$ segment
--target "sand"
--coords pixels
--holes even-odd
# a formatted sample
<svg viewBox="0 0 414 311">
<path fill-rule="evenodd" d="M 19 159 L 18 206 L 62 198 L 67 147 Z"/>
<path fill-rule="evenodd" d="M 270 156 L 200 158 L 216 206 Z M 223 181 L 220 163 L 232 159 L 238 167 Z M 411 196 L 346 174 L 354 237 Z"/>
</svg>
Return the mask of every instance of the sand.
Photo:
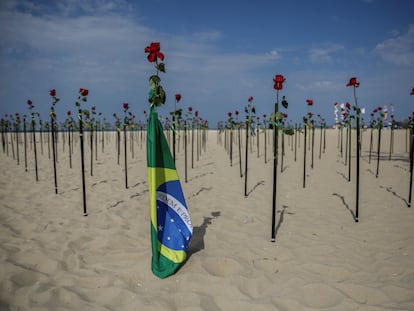
<svg viewBox="0 0 414 311">
<path fill-rule="evenodd" d="M 37 145 L 39 182 L 35 176 L 33 145 L 27 144 L 27 172 L 25 168 L 23 140 L 20 136 L 19 163 L 12 157 L 10 141 L 8 155 L 0 149 L 0 162 L 2 174 L 0 190 L 0 310 L 209 310 L 274 310 L 285 311 L 316 310 L 414 310 L 414 209 L 407 207 L 410 174 L 405 130 L 395 131 L 393 154 L 389 160 L 390 130 L 382 131 L 382 150 L 378 177 L 376 177 L 376 153 L 369 164 L 368 152 L 370 132 L 364 130 L 360 175 L 359 223 L 355 222 L 356 167 L 354 153 L 351 162 L 351 181 L 348 180 L 348 160 L 345 166 L 345 146 L 341 158 L 337 130 L 327 130 L 326 135 L 326 148 L 319 159 L 319 131 L 315 135 L 314 163 L 311 169 L 311 150 L 307 150 L 306 187 L 303 187 L 303 134 L 294 160 L 293 140 L 286 138 L 282 169 L 279 156 L 277 192 L 276 242 L 271 241 L 273 167 L 271 144 L 267 145 L 267 164 L 264 155 L 264 133 L 260 135 L 260 149 L 257 155 L 257 137 L 248 156 L 247 198 L 244 193 L 245 179 L 240 177 L 238 146 L 234 140 L 232 164 L 223 134 L 219 140 L 216 131 L 209 131 L 206 147 L 198 157 L 194 154 L 194 168 L 191 168 L 191 144 L 188 148 L 188 183 L 185 182 L 184 153 L 182 141 L 177 152 L 177 166 L 194 227 L 194 233 L 188 260 L 176 274 L 162 280 L 152 274 L 150 266 L 151 253 L 150 244 L 149 204 L 146 165 L 145 143 L 137 132 L 134 138 L 134 158 L 128 144 L 128 190 L 125 185 L 123 141 L 118 165 L 115 133 L 106 133 L 104 151 L 100 141 L 91 177 L 89 144 L 85 143 L 87 217 L 83 216 L 82 191 L 79 144 L 76 134 L 71 169 L 67 144 L 59 136 L 57 170 L 58 194 L 54 194 L 53 161 L 48 156 L 46 140 L 42 156 L 39 138 Z M 243 137 L 242 162 L 244 172 L 245 154 Z M 376 150 L 377 134 L 375 130 L 373 144 Z"/>
</svg>

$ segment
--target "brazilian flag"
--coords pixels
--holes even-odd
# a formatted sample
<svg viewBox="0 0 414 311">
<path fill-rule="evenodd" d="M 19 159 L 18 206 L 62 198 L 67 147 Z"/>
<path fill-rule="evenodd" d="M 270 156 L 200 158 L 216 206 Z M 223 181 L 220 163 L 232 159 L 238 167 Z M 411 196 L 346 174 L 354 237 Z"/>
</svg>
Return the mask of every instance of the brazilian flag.
<svg viewBox="0 0 414 311">
<path fill-rule="evenodd" d="M 151 233 L 152 255 L 152 272 L 160 278 L 165 278 L 175 273 L 185 261 L 187 254 L 187 249 L 192 236 L 193 227 L 176 169 L 168 144 L 164 135 L 162 125 L 154 108 L 152 106 L 148 122 L 147 137 L 147 154 L 148 180 L 150 200 Z"/>
</svg>

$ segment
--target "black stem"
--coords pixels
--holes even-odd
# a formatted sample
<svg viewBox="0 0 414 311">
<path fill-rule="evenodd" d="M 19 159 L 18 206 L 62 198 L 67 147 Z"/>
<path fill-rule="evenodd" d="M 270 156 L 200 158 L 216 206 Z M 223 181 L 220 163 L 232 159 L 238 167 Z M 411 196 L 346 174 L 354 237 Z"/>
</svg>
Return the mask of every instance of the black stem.
<svg viewBox="0 0 414 311">
<path fill-rule="evenodd" d="M 378 178 L 379 172 L 380 153 L 381 145 L 381 130 L 382 126 L 383 125 L 379 124 L 378 134 L 378 138 L 377 155 L 377 163 L 376 174 L 376 178 Z"/>
<path fill-rule="evenodd" d="M 249 136 L 249 128 L 250 126 L 249 117 L 246 117 L 246 137 L 245 156 L 245 175 L 244 173 L 245 180 L 244 195 L 247 196 L 247 184 L 248 166 L 248 154 Z"/>
<path fill-rule="evenodd" d="M 296 163 L 297 157 L 297 133 L 298 131 L 297 124 L 295 124 L 295 129 L 294 144 L 295 145 L 294 148 L 294 160 Z"/>
<path fill-rule="evenodd" d="M 72 168 L 72 144 L 71 137 L 73 130 L 72 119 L 70 122 L 68 135 L 68 139 L 69 155 L 69 160 L 70 168 Z"/>
<path fill-rule="evenodd" d="M 93 132 L 94 134 L 93 127 L 93 123 L 91 122 L 90 139 L 90 175 L 93 176 Z"/>
<path fill-rule="evenodd" d="M 242 164 L 241 147 L 241 129 L 239 125 L 238 130 L 238 143 L 239 157 L 239 161 L 240 175 L 241 179 L 243 177 L 242 168 Z"/>
<path fill-rule="evenodd" d="M 175 164 L 176 158 L 176 130 L 177 132 L 176 120 L 175 116 L 176 112 L 176 101 L 174 107 L 174 112 L 172 117 L 173 127 L 173 160 Z"/>
<path fill-rule="evenodd" d="M 23 121 L 24 135 L 24 155 L 25 165 L 25 169 L 26 173 L 28 171 L 27 166 L 27 131 L 26 124 L 26 120 L 24 117 Z"/>
<path fill-rule="evenodd" d="M 127 165 L 128 167 L 127 160 L 127 142 L 126 127 L 127 127 L 126 123 L 126 119 L 125 117 L 124 124 L 124 130 L 123 128 L 124 136 L 124 156 L 125 174 L 125 186 L 127 190 L 128 188 L 128 178 Z"/>
<path fill-rule="evenodd" d="M 360 112 L 357 101 L 355 86 L 354 87 L 354 95 L 356 106 L 356 124 L 357 136 L 356 157 L 356 168 L 357 166 L 356 173 L 356 203 L 355 218 L 355 222 L 359 222 L 359 191 L 360 185 L 359 187 L 360 167 L 360 155 L 361 145 L 360 124 Z"/>
<path fill-rule="evenodd" d="M 414 150 L 414 137 L 413 130 L 411 130 L 411 135 L 412 139 L 411 139 L 410 158 L 410 179 L 409 194 L 408 207 L 411 207 L 412 193 L 413 172 L 413 168 Z"/>
<path fill-rule="evenodd" d="M 307 125 L 305 121 L 304 126 L 304 152 L 303 169 L 303 188 L 307 187 L 306 186 L 306 143 L 307 129 Z"/>
<path fill-rule="evenodd" d="M 274 133 L 274 144 L 273 149 L 274 153 L 273 174 L 273 184 L 272 207 L 272 216 L 271 241 L 275 243 L 276 235 L 276 209 L 277 187 L 277 176 L 278 154 L 278 131 L 279 123 L 278 125 L 279 120 L 275 120 L 273 127 Z M 275 117 L 277 117 L 279 109 L 278 108 L 278 101 L 279 91 L 278 89 L 276 94 L 277 96 L 274 111 L 275 109 Z"/>
<path fill-rule="evenodd" d="M 52 106 L 51 121 L 51 125 L 52 143 L 52 150 L 53 158 L 54 176 L 55 190 L 55 194 L 59 193 L 58 192 L 57 180 L 56 163 L 56 152 L 55 133 L 55 129 L 54 110 Z"/>
<path fill-rule="evenodd" d="M 82 115 L 82 111 L 79 107 L 79 133 L 80 139 L 81 159 L 81 166 L 82 180 L 83 200 L 83 216 L 88 216 L 86 202 L 86 188 L 85 173 L 84 152 L 84 139 L 83 124 Z"/>
<path fill-rule="evenodd" d="M 371 163 L 371 159 L 373 144 L 373 128 L 371 127 L 370 137 L 370 141 L 369 156 L 369 164 Z"/>
<path fill-rule="evenodd" d="M 229 148 L 230 158 L 230 165 L 232 168 L 233 154 L 233 130 L 231 127 L 230 132 L 230 138 L 229 147 L 230 149 Z"/>
<path fill-rule="evenodd" d="M 38 181 L 38 173 L 37 156 L 36 140 L 35 125 L 35 121 L 33 115 L 32 118 L 32 132 L 33 140 L 34 150 L 35 168 L 36 181 Z"/>
<path fill-rule="evenodd" d="M 267 130 L 266 121 L 264 124 L 264 162 L 266 165 L 267 161 Z"/>
<path fill-rule="evenodd" d="M 186 184 L 188 182 L 187 165 L 187 121 L 184 121 L 184 148 L 185 158 L 184 156 L 185 162 L 185 180 Z"/>
<path fill-rule="evenodd" d="M 351 180 L 351 162 L 352 150 L 351 146 L 352 146 L 351 142 L 352 138 L 352 131 L 351 124 L 349 124 L 349 140 L 348 157 L 348 182 L 352 181 Z"/>
</svg>

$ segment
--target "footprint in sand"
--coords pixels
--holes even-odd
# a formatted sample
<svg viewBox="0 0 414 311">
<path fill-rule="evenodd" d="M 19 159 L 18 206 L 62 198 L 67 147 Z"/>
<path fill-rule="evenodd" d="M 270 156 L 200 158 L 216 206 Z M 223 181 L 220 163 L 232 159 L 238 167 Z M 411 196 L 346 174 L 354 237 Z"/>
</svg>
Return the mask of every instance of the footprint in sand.
<svg viewBox="0 0 414 311">
<path fill-rule="evenodd" d="M 302 290 L 304 295 L 303 296 L 305 300 L 305 304 L 309 307 L 318 309 L 323 308 L 332 308 L 336 306 L 340 305 L 344 297 L 338 290 L 325 284 L 319 283 L 312 283 L 304 286 Z"/>
<path fill-rule="evenodd" d="M 31 286 L 37 282 L 42 277 L 40 273 L 37 273 L 33 271 L 24 271 L 13 275 L 10 279 L 13 283 L 19 287 Z"/>
<path fill-rule="evenodd" d="M 243 270 L 242 266 L 235 260 L 230 258 L 222 257 L 218 257 L 214 258 L 206 258 L 203 263 L 202 265 L 205 270 L 212 275 L 220 277 L 225 277 L 230 275 L 239 274 L 239 272 Z"/>
</svg>

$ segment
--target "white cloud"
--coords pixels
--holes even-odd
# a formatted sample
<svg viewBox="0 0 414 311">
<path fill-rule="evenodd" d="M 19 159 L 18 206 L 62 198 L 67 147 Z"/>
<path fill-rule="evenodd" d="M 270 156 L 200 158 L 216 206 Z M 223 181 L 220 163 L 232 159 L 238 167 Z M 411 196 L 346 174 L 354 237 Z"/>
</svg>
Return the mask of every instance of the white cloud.
<svg viewBox="0 0 414 311">
<path fill-rule="evenodd" d="M 414 25 L 410 25 L 408 29 L 407 33 L 386 40 L 376 45 L 374 52 L 378 54 L 386 61 L 396 65 L 403 66 L 414 66 Z"/>
<path fill-rule="evenodd" d="M 344 49 L 343 45 L 337 44 L 327 44 L 327 45 L 315 48 L 310 49 L 309 52 L 309 58 L 312 63 L 332 63 L 333 59 L 332 54 L 333 54 Z"/>
<path fill-rule="evenodd" d="M 30 2 L 16 2 L 15 9 L 0 9 L 0 27 L 3 31 L 0 46 L 0 82 L 4 87 L 0 92 L 0 98 L 11 98 L 17 89 L 24 90 L 24 95 L 16 101 L 24 103 L 28 96 L 36 102 L 48 100 L 48 90 L 55 87 L 62 100 L 61 106 L 74 98 L 79 87 L 89 88 L 91 102 L 97 102 L 97 106 L 110 112 L 118 102 L 128 101 L 138 103 L 144 110 L 148 89 L 148 76 L 153 73 L 153 67 L 146 59 L 144 48 L 152 41 L 161 41 L 161 50 L 165 53 L 167 74 L 160 76 L 169 97 L 176 92 L 183 92 L 183 104 L 208 106 L 206 117 L 212 117 L 216 111 L 222 107 L 224 98 L 243 101 L 254 91 L 259 91 L 264 85 L 255 70 L 266 67 L 280 58 L 280 54 L 275 49 L 269 53 L 257 51 L 257 54 L 221 52 L 219 41 L 223 36 L 218 30 L 190 33 L 185 36 L 166 33 L 160 33 L 140 24 L 135 17 L 110 13 L 118 8 L 119 1 L 103 1 L 106 5 L 95 11 L 102 1 L 93 1 L 92 5 L 70 0 L 63 2 L 54 8 L 53 14 L 41 5 L 29 7 Z M 81 14 L 74 16 L 76 10 L 95 13 L 89 15 Z M 272 77 L 268 76 L 270 90 L 272 86 Z M 47 14 L 39 14 L 44 9 Z M 43 116 L 48 108 L 44 107 Z M 240 84 L 244 90 L 240 93 Z"/>
<path fill-rule="evenodd" d="M 270 52 L 266 53 L 266 57 L 267 56 L 272 59 L 275 60 L 280 60 L 282 57 L 280 50 L 276 49 L 271 50 Z"/>
<path fill-rule="evenodd" d="M 254 97 L 258 114 L 269 113 L 273 106 L 275 95 L 272 78 L 280 72 L 288 79 L 282 92 L 288 96 L 290 116 L 302 114 L 306 109 L 305 98 L 313 98 L 317 109 L 331 109 L 331 103 L 352 100 L 352 95 L 345 85 L 351 74 L 361 78 L 361 97 L 371 93 L 373 100 L 379 91 L 385 91 L 381 83 L 367 83 L 374 80 L 368 66 L 357 72 L 366 53 L 364 46 L 360 50 L 346 51 L 341 44 L 320 44 L 316 41 L 313 49 L 308 51 L 303 47 L 293 46 L 263 50 L 258 47 L 252 52 L 236 50 L 232 52 L 228 33 L 213 28 L 200 32 L 185 31 L 178 34 L 169 29 L 165 32 L 160 32 L 146 26 L 142 21 L 147 19 L 130 8 L 122 9 L 123 0 L 109 1 L 97 0 L 85 3 L 77 0 L 68 0 L 56 2 L 53 7 L 47 7 L 44 2 L 12 0 L 0 2 L 0 26 L 2 30 L 0 44 L 0 97 L 2 114 L 25 109 L 27 97 L 32 99 L 43 116 L 48 114 L 49 89 L 56 88 L 61 101 L 57 110 L 64 113 L 73 106 L 78 87 L 90 88 L 90 104 L 95 105 L 107 116 L 122 112 L 121 103 L 125 101 L 130 103 L 131 109 L 139 115 L 147 106 L 148 78 L 154 71 L 153 65 L 146 60 L 144 49 L 151 41 L 160 41 L 164 53 L 167 73 L 161 75 L 163 85 L 167 92 L 167 104 L 159 112 L 166 114 L 171 110 L 174 93 L 183 94 L 182 107 L 191 106 L 207 119 L 216 120 L 221 116 L 225 120 L 227 111 L 241 110 L 250 95 Z M 412 26 L 409 32 L 402 36 L 393 38 L 382 43 L 385 50 L 377 49 L 382 53 L 391 48 L 383 58 L 392 55 L 401 59 L 412 51 Z M 396 79 L 410 82 L 411 71 L 396 75 Z M 387 89 L 381 97 L 393 98 L 393 94 Z M 401 93 L 410 91 L 412 86 L 403 85 Z M 400 48 L 405 46 L 409 48 L 399 54 Z"/>
</svg>

